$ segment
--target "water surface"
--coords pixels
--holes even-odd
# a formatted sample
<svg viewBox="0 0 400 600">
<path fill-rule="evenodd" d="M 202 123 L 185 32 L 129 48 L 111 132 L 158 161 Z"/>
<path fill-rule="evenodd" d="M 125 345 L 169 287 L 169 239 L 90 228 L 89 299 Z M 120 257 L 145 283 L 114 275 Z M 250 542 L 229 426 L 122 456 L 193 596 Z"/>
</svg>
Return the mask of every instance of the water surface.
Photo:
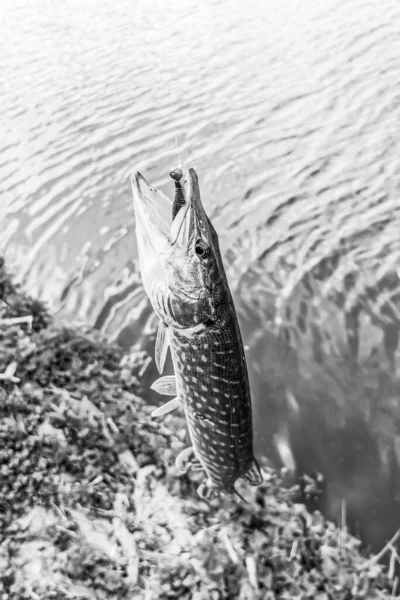
<svg viewBox="0 0 400 600">
<path fill-rule="evenodd" d="M 251 371 L 258 451 L 301 472 L 323 471 L 328 482 L 323 506 L 332 518 L 338 518 L 343 499 L 347 502 L 349 519 L 376 548 L 399 527 L 400 395 L 399 327 L 400 189 L 400 82 L 400 4 L 395 0 L 313 0 L 301 1 L 174 0 L 153 2 L 122 0 L 17 0 L 0 6 L 2 34 L 0 41 L 0 248 L 27 288 L 46 301 L 62 320 L 92 323 L 128 348 L 133 345 L 152 351 L 155 320 L 143 291 L 138 272 L 129 174 L 138 168 L 166 193 L 173 193 L 167 172 L 181 158 L 186 166 L 194 166 L 199 174 L 203 201 L 218 231 L 245 338 Z M 146 382 L 156 376 L 153 363 L 146 374 Z"/>
</svg>

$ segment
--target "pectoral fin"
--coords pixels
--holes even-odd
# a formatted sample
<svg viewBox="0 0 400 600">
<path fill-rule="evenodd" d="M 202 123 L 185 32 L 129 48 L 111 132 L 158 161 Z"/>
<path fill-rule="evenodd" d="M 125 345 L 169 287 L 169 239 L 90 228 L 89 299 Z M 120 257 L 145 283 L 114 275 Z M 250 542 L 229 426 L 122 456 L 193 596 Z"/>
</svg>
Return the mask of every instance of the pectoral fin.
<svg viewBox="0 0 400 600">
<path fill-rule="evenodd" d="M 151 385 L 151 389 L 152 389 L 158 393 L 164 395 L 168 395 L 177 396 L 177 391 L 176 380 L 175 376 L 165 376 L 158 379 Z"/>
<path fill-rule="evenodd" d="M 220 493 L 212 482 L 210 478 L 207 479 L 207 480 L 200 484 L 200 485 L 197 489 L 197 495 L 204 500 L 211 500 L 217 497 L 221 494 Z"/>
<path fill-rule="evenodd" d="M 161 320 L 160 320 L 157 332 L 155 351 L 155 360 L 157 368 L 160 374 L 163 372 L 165 362 L 168 349 L 169 343 L 168 329 L 166 324 Z"/>
<path fill-rule="evenodd" d="M 177 397 L 173 399 L 154 410 L 151 414 L 151 417 L 157 417 L 162 416 L 176 409 L 180 404 L 180 400 Z"/>
<path fill-rule="evenodd" d="M 261 471 L 257 462 L 254 458 L 253 461 L 246 473 L 242 475 L 242 478 L 249 482 L 251 486 L 256 486 L 261 485 L 263 481 L 263 477 L 262 476 Z"/>
</svg>

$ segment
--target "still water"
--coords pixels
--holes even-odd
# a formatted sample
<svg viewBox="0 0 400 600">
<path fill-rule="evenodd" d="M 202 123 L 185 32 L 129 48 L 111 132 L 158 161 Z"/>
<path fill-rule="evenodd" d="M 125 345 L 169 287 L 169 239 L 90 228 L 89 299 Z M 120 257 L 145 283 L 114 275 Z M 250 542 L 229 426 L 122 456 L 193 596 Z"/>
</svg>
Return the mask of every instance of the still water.
<svg viewBox="0 0 400 600">
<path fill-rule="evenodd" d="M 246 344 L 254 397 L 257 451 L 301 473 L 322 471 L 327 481 L 322 507 L 331 518 L 338 519 L 343 500 L 352 526 L 376 549 L 400 526 L 400 352 L 398 345 L 400 326 L 400 5 L 398 0 L 245 0 L 154 0 L 14 0 L 0 5 L 0 249 L 26 288 L 49 303 L 62 320 L 91 323 L 128 348 L 133 345 L 153 352 L 155 319 L 143 292 L 138 272 L 129 174 L 137 169 L 166 193 L 173 193 L 168 171 L 179 160 L 198 171 L 205 206 L 217 229 Z M 154 363 L 148 367 L 145 383 L 156 378 Z"/>
</svg>

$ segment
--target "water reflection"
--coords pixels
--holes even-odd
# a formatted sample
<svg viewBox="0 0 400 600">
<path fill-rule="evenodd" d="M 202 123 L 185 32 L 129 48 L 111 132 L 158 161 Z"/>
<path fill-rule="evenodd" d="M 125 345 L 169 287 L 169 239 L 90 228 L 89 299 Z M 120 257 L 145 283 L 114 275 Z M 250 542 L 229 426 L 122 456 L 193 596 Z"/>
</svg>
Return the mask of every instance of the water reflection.
<svg viewBox="0 0 400 600">
<path fill-rule="evenodd" d="M 286 319 L 277 326 L 273 319 L 268 319 L 276 304 L 270 295 L 269 309 L 264 312 L 265 335 L 259 335 L 260 323 L 250 319 L 244 321 L 244 330 L 250 346 L 248 353 L 255 400 L 256 447 L 258 451 L 272 457 L 275 463 L 290 467 L 294 459 L 297 473 L 323 472 L 326 482 L 321 508 L 334 519 L 339 518 L 342 502 L 346 501 L 349 524 L 375 549 L 390 538 L 397 526 L 400 512 L 400 376 L 399 328 L 400 282 L 396 274 L 381 281 L 358 298 L 347 312 L 346 303 L 353 283 L 348 280 L 345 293 L 322 296 L 323 283 L 337 271 L 325 269 L 323 280 L 308 276 L 297 285 L 294 301 L 287 300 Z M 263 317 L 258 303 L 259 319 Z M 253 283 L 252 294 L 258 288 Z"/>
</svg>

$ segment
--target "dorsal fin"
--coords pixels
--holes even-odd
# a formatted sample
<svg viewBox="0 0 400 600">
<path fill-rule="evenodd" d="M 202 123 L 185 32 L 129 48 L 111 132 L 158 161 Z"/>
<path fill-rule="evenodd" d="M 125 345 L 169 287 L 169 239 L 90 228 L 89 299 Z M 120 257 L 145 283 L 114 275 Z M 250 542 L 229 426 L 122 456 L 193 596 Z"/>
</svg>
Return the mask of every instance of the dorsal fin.
<svg viewBox="0 0 400 600">
<path fill-rule="evenodd" d="M 151 389 L 162 395 L 166 395 L 177 396 L 176 376 L 165 376 L 158 379 L 151 385 Z"/>
<path fill-rule="evenodd" d="M 253 460 L 248 470 L 242 476 L 242 478 L 249 482 L 253 486 L 257 486 L 263 484 L 263 479 L 260 468 L 255 458 Z"/>
<path fill-rule="evenodd" d="M 151 417 L 157 417 L 162 416 L 176 409 L 180 405 L 180 401 L 179 398 L 173 398 L 173 399 L 164 404 L 156 409 L 151 413 Z"/>
<path fill-rule="evenodd" d="M 155 360 L 157 368 L 160 374 L 163 372 L 165 362 L 168 349 L 169 343 L 168 329 L 166 324 L 161 320 L 160 320 L 157 332 L 155 351 Z"/>
</svg>

